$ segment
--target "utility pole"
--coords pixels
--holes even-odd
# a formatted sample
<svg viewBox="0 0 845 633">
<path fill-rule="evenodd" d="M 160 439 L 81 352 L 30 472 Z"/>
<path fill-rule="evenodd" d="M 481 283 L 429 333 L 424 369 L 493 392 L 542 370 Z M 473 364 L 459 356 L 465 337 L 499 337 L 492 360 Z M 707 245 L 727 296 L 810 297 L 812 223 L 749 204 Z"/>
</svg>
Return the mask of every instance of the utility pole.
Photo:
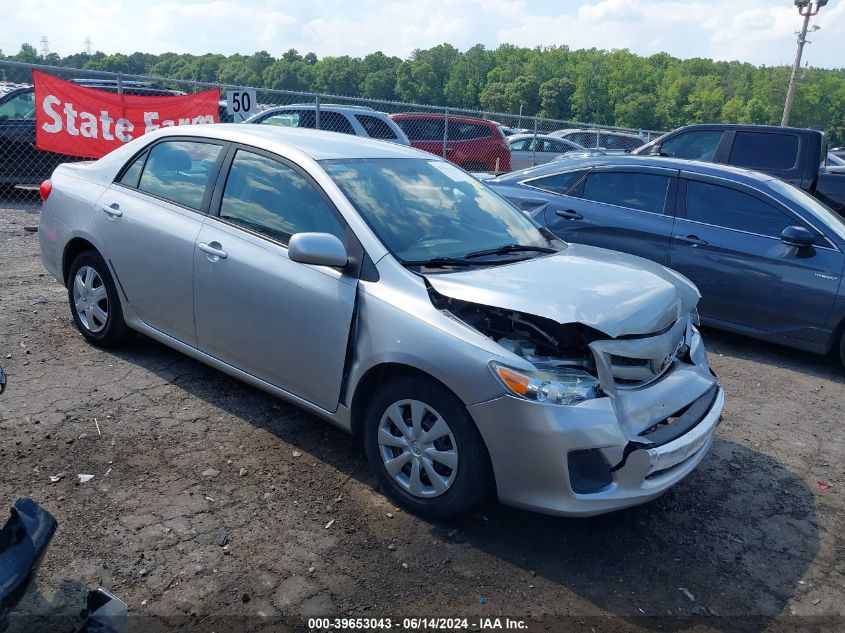
<svg viewBox="0 0 845 633">
<path fill-rule="evenodd" d="M 795 5 L 803 19 L 802 29 L 799 33 L 798 42 L 798 46 L 795 59 L 790 78 L 783 114 L 781 124 L 781 126 L 787 126 L 793 104 L 795 92 L 801 71 L 801 61 L 809 24 L 810 18 L 818 14 L 819 10 L 827 4 L 828 0 L 795 0 Z M 813 29 L 817 30 L 818 26 Z"/>
</svg>

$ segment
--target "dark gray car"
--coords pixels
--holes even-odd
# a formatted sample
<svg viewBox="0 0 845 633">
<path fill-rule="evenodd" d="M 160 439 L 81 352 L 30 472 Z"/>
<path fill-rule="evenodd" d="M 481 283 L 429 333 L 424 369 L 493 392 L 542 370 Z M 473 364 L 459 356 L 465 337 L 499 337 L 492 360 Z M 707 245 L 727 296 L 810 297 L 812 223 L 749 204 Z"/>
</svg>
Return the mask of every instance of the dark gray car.
<svg viewBox="0 0 845 633">
<path fill-rule="evenodd" d="M 697 285 L 702 295 L 699 307 L 702 323 L 822 354 L 837 350 L 845 364 L 845 290 L 841 281 L 845 264 L 845 221 L 821 203 L 798 188 L 764 174 L 719 165 L 666 158 L 607 156 L 581 160 L 557 162 L 509 174 L 486 183 L 564 240 L 609 248 L 645 257 L 683 273 Z"/>
</svg>

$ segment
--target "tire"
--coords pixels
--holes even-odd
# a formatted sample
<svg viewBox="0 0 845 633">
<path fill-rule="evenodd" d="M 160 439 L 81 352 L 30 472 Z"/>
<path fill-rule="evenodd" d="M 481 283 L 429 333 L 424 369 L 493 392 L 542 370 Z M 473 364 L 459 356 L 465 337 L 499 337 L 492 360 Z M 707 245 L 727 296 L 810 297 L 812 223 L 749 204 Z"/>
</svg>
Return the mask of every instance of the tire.
<svg viewBox="0 0 845 633">
<path fill-rule="evenodd" d="M 80 254 L 75 258 L 70 267 L 67 286 L 70 309 L 77 328 L 88 342 L 96 346 L 106 348 L 118 345 L 126 340 L 129 332 L 124 320 L 118 294 L 112 277 L 105 261 L 96 251 L 90 250 Z"/>
<path fill-rule="evenodd" d="M 409 377 L 386 382 L 369 401 L 362 426 L 365 451 L 374 473 L 391 498 L 400 506 L 414 514 L 433 519 L 445 519 L 467 511 L 488 494 L 492 481 L 488 455 L 482 439 L 462 402 L 443 387 L 431 380 Z M 404 431 L 394 422 L 398 418 L 405 425 Z M 388 470 L 387 462 L 393 458 L 392 464 L 392 472 Z M 414 430 L 415 417 L 419 422 Z"/>
</svg>

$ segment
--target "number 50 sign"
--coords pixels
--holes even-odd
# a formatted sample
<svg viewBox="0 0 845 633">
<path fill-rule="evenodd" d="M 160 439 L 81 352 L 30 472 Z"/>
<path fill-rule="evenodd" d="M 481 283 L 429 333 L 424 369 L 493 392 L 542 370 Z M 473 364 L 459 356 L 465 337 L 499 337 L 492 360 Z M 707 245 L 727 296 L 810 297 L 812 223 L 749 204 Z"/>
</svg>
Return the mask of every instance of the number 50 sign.
<svg viewBox="0 0 845 633">
<path fill-rule="evenodd" d="M 227 108 L 228 113 L 231 114 L 236 122 L 244 120 L 256 112 L 256 92 L 253 88 L 248 90 L 227 90 L 226 94 Z"/>
</svg>

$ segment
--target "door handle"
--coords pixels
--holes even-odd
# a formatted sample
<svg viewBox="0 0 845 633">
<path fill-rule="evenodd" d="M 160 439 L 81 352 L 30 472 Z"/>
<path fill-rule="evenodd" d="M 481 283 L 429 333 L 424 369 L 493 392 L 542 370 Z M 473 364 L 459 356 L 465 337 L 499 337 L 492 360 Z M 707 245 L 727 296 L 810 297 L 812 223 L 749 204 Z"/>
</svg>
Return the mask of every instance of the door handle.
<svg viewBox="0 0 845 633">
<path fill-rule="evenodd" d="M 555 211 L 557 216 L 567 220 L 579 220 L 583 219 L 583 215 L 571 209 L 565 210 L 560 209 Z"/>
<path fill-rule="evenodd" d="M 213 242 L 209 244 L 205 243 L 199 243 L 197 248 L 209 255 L 208 259 L 211 261 L 216 261 L 219 259 L 225 259 L 229 256 L 226 251 L 222 249 L 222 245 L 217 242 Z"/>
<path fill-rule="evenodd" d="M 696 235 L 682 236 L 677 236 L 677 234 L 674 238 L 677 242 L 688 245 L 693 247 L 702 246 L 708 246 L 709 244 L 707 241 L 699 239 Z"/>
<path fill-rule="evenodd" d="M 113 217 L 120 217 L 124 214 L 120 209 L 118 203 L 113 203 L 109 205 L 100 205 L 100 210 Z"/>
</svg>

